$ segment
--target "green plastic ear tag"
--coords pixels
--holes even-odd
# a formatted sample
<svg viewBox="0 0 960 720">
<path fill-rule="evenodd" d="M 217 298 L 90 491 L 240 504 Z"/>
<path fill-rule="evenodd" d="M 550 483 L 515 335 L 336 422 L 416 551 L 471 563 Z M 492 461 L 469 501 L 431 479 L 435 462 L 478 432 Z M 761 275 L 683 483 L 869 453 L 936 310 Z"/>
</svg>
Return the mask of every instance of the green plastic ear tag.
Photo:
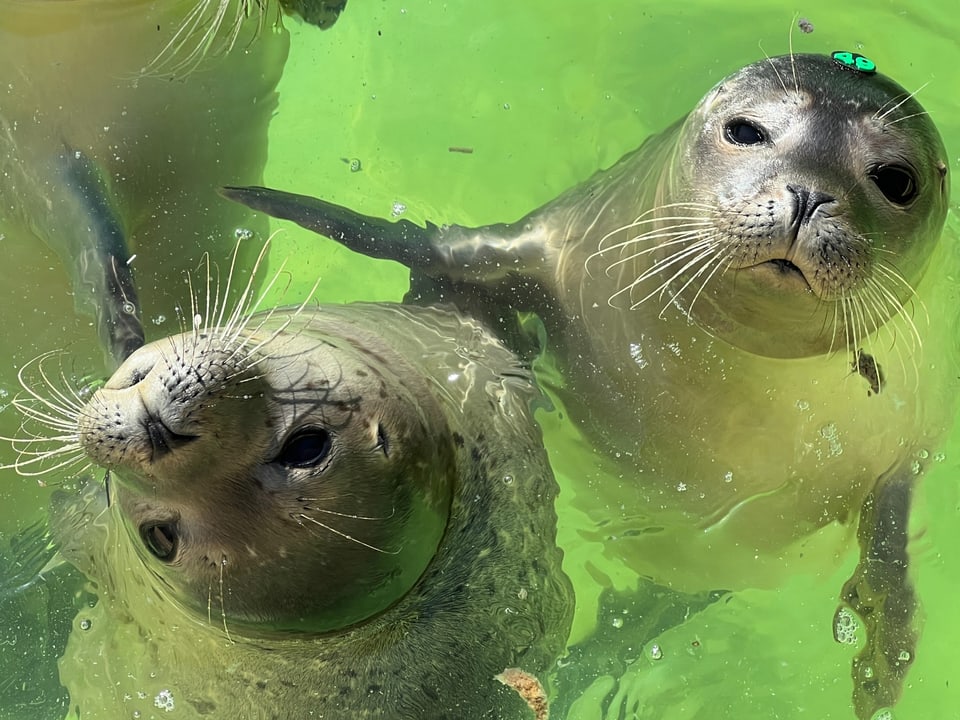
<svg viewBox="0 0 960 720">
<path fill-rule="evenodd" d="M 876 64 L 871 60 L 860 54 L 847 51 L 834 51 L 831 56 L 834 61 L 842 67 L 860 72 L 866 74 L 872 74 L 876 73 Z"/>
</svg>

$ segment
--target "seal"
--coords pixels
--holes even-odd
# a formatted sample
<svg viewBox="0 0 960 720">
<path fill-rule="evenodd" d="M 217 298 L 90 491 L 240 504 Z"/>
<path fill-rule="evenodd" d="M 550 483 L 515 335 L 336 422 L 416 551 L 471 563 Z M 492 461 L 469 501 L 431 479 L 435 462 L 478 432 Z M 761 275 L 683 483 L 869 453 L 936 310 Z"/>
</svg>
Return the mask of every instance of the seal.
<svg viewBox="0 0 960 720">
<path fill-rule="evenodd" d="M 900 588 L 903 611 L 884 640 L 898 669 L 857 681 L 862 718 L 895 697 L 901 672 L 897 644 L 910 657 L 913 599 L 897 560 L 866 562 L 878 544 L 904 545 L 909 494 L 901 491 L 916 462 L 950 425 L 956 393 L 950 388 L 950 333 L 933 333 L 922 310 L 949 259 L 938 244 L 949 200 L 946 154 L 938 130 L 914 97 L 859 54 L 837 52 L 834 56 L 788 55 L 751 64 L 719 82 L 688 115 L 607 169 L 516 222 L 473 228 L 364 217 L 321 200 L 260 188 L 226 188 L 225 195 L 277 217 L 289 219 L 370 255 L 397 260 L 412 268 L 411 302 L 443 299 L 494 322 L 504 338 L 517 334 L 513 310 L 536 311 L 547 328 L 547 361 L 558 365 L 563 382 L 542 379 L 595 448 L 600 478 L 575 496 L 594 498 L 584 509 L 597 520 L 596 536 L 642 576 L 686 591 L 775 585 L 782 574 L 833 562 L 850 543 L 849 527 L 866 501 L 884 513 L 867 512 L 860 536 L 865 558 L 853 584 Z M 891 487 L 892 503 L 877 499 Z"/>
<path fill-rule="evenodd" d="M 82 716 L 118 716 L 174 708 L 184 717 L 271 717 L 315 714 L 327 718 L 397 718 L 524 717 L 525 701 L 493 677 L 508 667 L 545 675 L 564 646 L 572 615 L 572 595 L 556 542 L 555 483 L 530 406 L 538 395 L 530 373 L 478 323 L 448 309 L 359 304 L 277 309 L 155 341 L 134 352 L 86 403 L 63 411 L 76 440 L 59 452 L 80 452 L 109 472 L 107 485 L 90 481 L 82 494 L 59 492 L 51 521 L 62 555 L 94 581 L 98 602 L 78 615 L 61 666 L 61 679 Z"/>
<path fill-rule="evenodd" d="M 530 406 L 538 394 L 528 371 L 478 323 L 450 310 L 387 304 L 275 309 L 243 318 L 207 313 L 221 322 L 147 344 L 132 354 L 86 404 L 67 408 L 61 422 L 74 424 L 74 442 L 59 451 L 80 452 L 108 471 L 108 484 L 89 482 L 81 495 L 59 493 L 51 521 L 63 555 L 94 581 L 98 602 L 78 615 L 61 667 L 61 679 L 81 715 L 110 717 L 175 709 L 182 717 L 256 717 L 395 718 L 524 717 L 526 702 L 493 678 L 507 667 L 546 674 L 563 648 L 572 616 L 572 596 L 556 542 L 555 483 Z"/>
<path fill-rule="evenodd" d="M 289 39 L 280 22 L 281 11 L 295 12 L 324 27 L 332 24 L 345 2 L 307 1 L 192 0 L 161 3 L 73 0 L 69 2 L 17 2 L 5 7 L 0 27 L 0 234 L 9 242 L 28 244 L 42 241 L 59 253 L 72 277 L 77 307 L 97 316 L 101 337 L 117 362 L 144 341 L 135 335 L 142 302 L 159 316 L 173 317 L 178 288 L 198 240 L 224 256 L 233 247 L 235 229 L 261 233 L 265 226 L 218 197 L 212 188 L 227 182 L 256 182 L 261 176 L 266 156 L 268 122 L 276 110 L 276 88 L 287 56 Z M 153 282 L 134 287 L 130 262 L 133 256 Z M 21 292 L 19 269 L 4 284 Z M 60 279 L 47 277 L 40 286 L 59 287 Z M 19 329 L 3 327 L 8 340 Z"/>
</svg>

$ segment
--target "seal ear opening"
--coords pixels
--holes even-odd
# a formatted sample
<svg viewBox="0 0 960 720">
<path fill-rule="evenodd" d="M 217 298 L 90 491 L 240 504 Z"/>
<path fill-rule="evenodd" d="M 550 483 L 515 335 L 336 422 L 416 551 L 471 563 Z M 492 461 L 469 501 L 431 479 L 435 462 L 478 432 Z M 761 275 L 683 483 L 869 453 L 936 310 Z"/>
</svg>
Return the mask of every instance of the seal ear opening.
<svg viewBox="0 0 960 720">
<path fill-rule="evenodd" d="M 176 556 L 179 544 L 179 530 L 176 523 L 154 523 L 141 526 L 140 531 L 141 538 L 149 552 L 158 559 L 165 562 L 171 562 Z"/>
</svg>

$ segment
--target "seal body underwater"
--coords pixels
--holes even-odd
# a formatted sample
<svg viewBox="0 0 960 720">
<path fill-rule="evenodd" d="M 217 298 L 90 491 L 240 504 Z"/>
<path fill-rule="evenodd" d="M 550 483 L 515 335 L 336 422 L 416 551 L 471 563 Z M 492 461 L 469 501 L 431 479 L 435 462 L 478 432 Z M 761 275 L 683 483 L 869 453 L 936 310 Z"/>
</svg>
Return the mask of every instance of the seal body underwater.
<svg viewBox="0 0 960 720">
<path fill-rule="evenodd" d="M 261 188 L 227 188 L 227 196 L 327 235 L 363 253 L 401 261 L 412 268 L 411 301 L 442 299 L 496 319 L 509 309 L 537 311 L 547 328 L 547 348 L 564 381 L 551 389 L 592 444 L 608 479 L 586 478 L 600 537 L 641 575 L 686 591 L 775 585 L 782 573 L 836 561 L 862 505 L 869 506 L 860 532 L 864 560 L 843 597 L 865 616 L 882 604 L 902 610 L 876 659 L 874 682 L 858 681 L 858 712 L 863 718 L 892 700 L 906 664 L 895 659 L 910 656 L 913 599 L 902 566 L 910 488 L 916 481 L 916 457 L 938 440 L 952 419 L 956 393 L 951 391 L 951 332 L 932 332 L 921 298 L 942 276 L 950 256 L 938 245 L 949 198 L 946 153 L 936 127 L 911 94 L 850 52 L 834 56 L 796 55 L 772 58 L 746 67 L 718 83 L 689 115 L 604 171 L 516 222 L 477 228 L 391 223 L 315 199 Z"/>
<path fill-rule="evenodd" d="M 331 25 L 344 3 L 301 3 L 296 9 L 276 2 L 250 3 L 245 0 L 178 0 L 163 3 L 138 0 L 71 0 L 67 2 L 4 2 L 0 19 L 0 233 L 8 243 L 42 241 L 61 255 L 72 278 L 77 306 L 98 316 L 102 338 L 121 347 L 115 354 L 122 355 L 143 341 L 131 335 L 138 327 L 128 316 L 139 313 L 140 300 L 158 316 L 171 317 L 194 246 L 232 250 L 236 228 L 256 233 L 264 229 L 250 214 L 229 206 L 210 189 L 228 179 L 252 181 L 261 176 L 266 157 L 268 124 L 277 107 L 276 88 L 288 53 L 288 35 L 280 23 L 281 9 L 301 10 L 323 25 Z M 139 302 L 127 262 L 132 257 L 155 281 L 141 284 Z M 18 289 L 18 270 L 13 268 L 4 286 Z M 119 307 L 108 306 L 111 297 L 124 297 Z M 43 286 L 60 285 L 47 279 Z"/>
<path fill-rule="evenodd" d="M 175 708 L 179 717 L 476 718 L 525 717 L 524 701 L 493 678 L 508 666 L 545 674 L 563 647 L 571 620 L 572 597 L 555 540 L 555 484 L 529 404 L 538 397 L 531 378 L 510 352 L 477 323 L 452 310 L 363 304 L 275 310 L 166 338 L 140 348 L 84 406 L 73 408 L 77 445 L 96 463 L 109 469 L 109 483 L 89 483 L 81 498 L 59 494 L 52 522 L 64 556 L 92 579 L 99 602 L 79 615 L 61 665 L 61 677 L 82 717 L 117 717 Z"/>
</svg>

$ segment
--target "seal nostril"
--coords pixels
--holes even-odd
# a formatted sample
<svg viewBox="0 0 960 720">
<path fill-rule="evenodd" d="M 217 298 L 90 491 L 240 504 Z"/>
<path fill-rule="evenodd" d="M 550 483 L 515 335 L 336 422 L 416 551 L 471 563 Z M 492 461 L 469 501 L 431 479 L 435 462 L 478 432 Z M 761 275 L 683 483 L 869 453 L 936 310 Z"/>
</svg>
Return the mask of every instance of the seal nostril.
<svg viewBox="0 0 960 720">
<path fill-rule="evenodd" d="M 795 203 L 794 224 L 799 225 L 805 225 L 810 221 L 817 210 L 822 205 L 833 202 L 837 199 L 829 194 L 816 191 L 811 191 L 805 187 L 797 185 L 788 184 L 786 189 L 795 196 Z"/>
</svg>

